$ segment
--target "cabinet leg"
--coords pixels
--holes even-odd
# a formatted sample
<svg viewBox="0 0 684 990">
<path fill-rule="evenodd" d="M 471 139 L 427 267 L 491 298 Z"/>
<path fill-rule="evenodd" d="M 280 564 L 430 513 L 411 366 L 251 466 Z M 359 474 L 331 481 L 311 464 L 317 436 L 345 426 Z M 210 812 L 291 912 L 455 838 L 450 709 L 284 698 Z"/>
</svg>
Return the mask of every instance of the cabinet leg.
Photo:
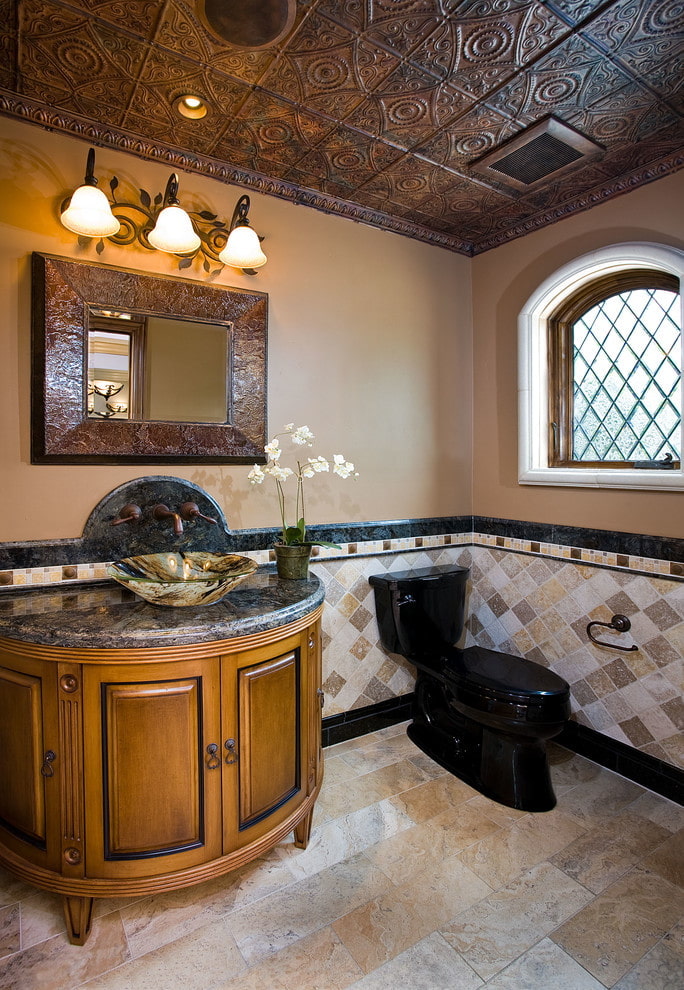
<svg viewBox="0 0 684 990">
<path fill-rule="evenodd" d="M 306 849 L 310 838 L 312 826 L 313 814 L 313 806 L 306 816 L 295 826 L 294 833 L 294 843 L 297 848 Z"/>
<path fill-rule="evenodd" d="M 69 940 L 71 944 L 84 945 L 88 938 L 91 929 L 93 906 L 93 897 L 65 896 L 63 898 L 63 906 Z"/>
</svg>

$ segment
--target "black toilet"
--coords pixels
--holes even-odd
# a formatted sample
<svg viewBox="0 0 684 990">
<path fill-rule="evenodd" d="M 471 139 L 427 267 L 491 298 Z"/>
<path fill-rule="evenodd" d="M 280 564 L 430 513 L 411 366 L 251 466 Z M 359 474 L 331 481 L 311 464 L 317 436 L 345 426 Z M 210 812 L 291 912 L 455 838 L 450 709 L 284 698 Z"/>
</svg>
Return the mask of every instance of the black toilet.
<svg viewBox="0 0 684 990">
<path fill-rule="evenodd" d="M 369 580 L 374 589 L 378 624 L 383 645 L 391 652 L 401 654 L 417 668 L 413 720 L 407 731 L 410 738 L 436 762 L 487 796 L 509 807 L 536 812 L 551 810 L 556 804 L 548 767 L 546 740 L 560 733 L 570 714 L 569 687 L 566 681 L 548 669 L 532 661 L 475 646 L 462 650 L 455 647 L 464 627 L 465 591 L 470 569 L 454 566 L 372 575 Z"/>
</svg>

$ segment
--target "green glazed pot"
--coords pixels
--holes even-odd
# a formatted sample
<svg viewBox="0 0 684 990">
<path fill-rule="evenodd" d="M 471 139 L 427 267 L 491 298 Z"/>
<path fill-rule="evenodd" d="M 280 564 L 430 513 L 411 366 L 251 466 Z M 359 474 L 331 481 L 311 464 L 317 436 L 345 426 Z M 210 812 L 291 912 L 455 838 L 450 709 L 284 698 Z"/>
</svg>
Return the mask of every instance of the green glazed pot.
<svg viewBox="0 0 684 990">
<path fill-rule="evenodd" d="M 278 576 L 284 579 L 299 580 L 307 579 L 311 547 L 304 545 L 295 545 L 275 544 L 274 548 L 276 557 L 277 569 Z"/>
</svg>

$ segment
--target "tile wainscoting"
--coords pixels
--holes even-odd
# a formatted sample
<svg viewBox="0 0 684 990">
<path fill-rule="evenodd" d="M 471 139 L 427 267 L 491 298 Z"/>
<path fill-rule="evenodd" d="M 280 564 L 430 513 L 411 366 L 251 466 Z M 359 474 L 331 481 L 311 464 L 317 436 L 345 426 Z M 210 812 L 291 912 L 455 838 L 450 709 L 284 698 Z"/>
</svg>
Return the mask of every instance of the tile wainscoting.
<svg viewBox="0 0 684 990">
<path fill-rule="evenodd" d="M 313 528 L 319 538 L 340 541 L 342 550 L 317 549 L 311 567 L 326 586 L 326 601 L 323 618 L 325 718 L 405 698 L 413 690 L 413 669 L 399 656 L 389 654 L 380 646 L 369 575 L 383 571 L 413 569 L 435 564 L 457 564 L 471 568 L 467 613 L 466 645 L 475 644 L 526 657 L 552 668 L 571 684 L 574 721 L 678 769 L 684 767 L 683 729 L 684 725 L 684 541 L 589 531 L 472 517 L 440 520 L 447 525 L 457 523 L 461 532 L 439 531 L 439 519 Z M 0 545 L 0 583 L 18 589 L 10 607 L 22 609 L 21 587 L 101 580 L 105 575 L 103 562 L 77 561 L 72 550 L 68 563 L 58 564 L 53 543 L 44 566 L 12 567 L 11 544 Z M 609 621 L 614 613 L 625 613 L 633 623 L 629 633 L 606 635 L 620 645 L 637 644 L 638 650 L 628 653 L 592 645 L 585 632 L 589 620 Z M 273 551 L 253 548 L 259 545 L 259 531 L 233 534 L 234 548 L 264 563 L 271 561 Z M 31 545 L 30 562 L 37 565 L 41 557 L 38 546 Z M 93 595 L 106 594 L 106 586 L 93 586 Z M 556 541 L 572 534 L 573 545 Z"/>
</svg>

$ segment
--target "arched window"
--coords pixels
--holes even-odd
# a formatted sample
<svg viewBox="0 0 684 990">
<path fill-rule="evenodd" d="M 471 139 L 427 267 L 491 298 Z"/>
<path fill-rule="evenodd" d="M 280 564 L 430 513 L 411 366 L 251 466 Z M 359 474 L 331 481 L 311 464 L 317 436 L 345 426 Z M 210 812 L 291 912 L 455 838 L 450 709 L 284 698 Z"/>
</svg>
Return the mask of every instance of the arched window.
<svg viewBox="0 0 684 990">
<path fill-rule="evenodd" d="M 681 465 L 682 423 L 682 303 L 679 280 L 684 276 L 684 253 L 672 248 L 642 244 L 619 245 L 577 260 L 547 280 L 530 300 L 520 316 L 520 483 L 675 489 L 684 487 Z"/>
</svg>

